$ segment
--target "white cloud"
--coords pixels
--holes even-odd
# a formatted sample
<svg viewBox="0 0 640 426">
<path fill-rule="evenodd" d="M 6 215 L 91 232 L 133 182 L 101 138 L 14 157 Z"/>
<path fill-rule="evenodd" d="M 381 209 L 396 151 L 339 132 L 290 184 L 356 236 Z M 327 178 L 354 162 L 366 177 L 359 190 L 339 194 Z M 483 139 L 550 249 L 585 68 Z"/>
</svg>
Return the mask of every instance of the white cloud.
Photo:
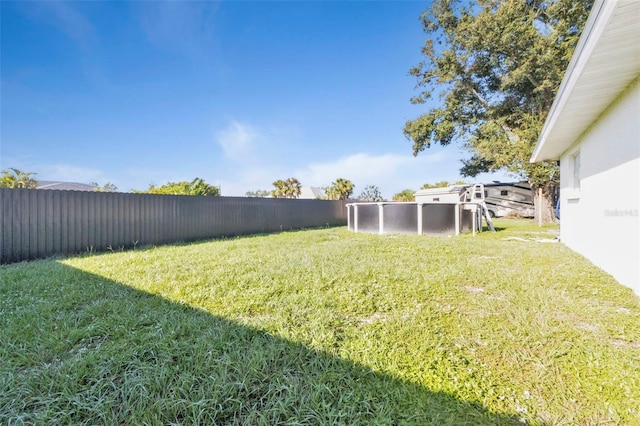
<svg viewBox="0 0 640 426">
<path fill-rule="evenodd" d="M 48 180 L 55 180 L 71 182 L 78 182 L 82 183 L 99 182 L 105 181 L 105 175 L 103 171 L 96 169 L 82 167 L 66 164 L 41 164 L 39 165 L 34 165 L 34 170 L 37 174 L 37 179 Z"/>
<path fill-rule="evenodd" d="M 411 167 L 418 163 L 435 163 L 443 160 L 443 154 L 426 155 L 418 159 L 413 157 L 394 154 L 372 155 L 364 153 L 360 153 L 341 158 L 333 162 L 311 164 L 299 172 L 302 177 L 313 185 L 318 185 L 323 182 L 332 181 L 339 177 L 343 177 L 353 180 L 363 181 L 370 180 L 375 180 L 393 175 L 397 173 L 400 168 Z"/>
<path fill-rule="evenodd" d="M 232 120 L 226 128 L 216 133 L 215 138 L 216 142 L 222 147 L 227 157 L 231 159 L 238 160 L 246 159 L 247 156 L 251 153 L 253 144 L 260 135 L 248 125 Z"/>
<path fill-rule="evenodd" d="M 439 180 L 450 178 L 449 175 L 457 176 L 457 170 L 446 171 L 446 163 L 450 162 L 443 151 L 417 157 L 389 153 L 378 155 L 360 153 L 340 158 L 333 162 L 313 163 L 293 173 L 304 185 L 317 186 L 327 186 L 340 177 L 351 180 L 356 186 L 355 196 L 367 185 L 377 185 L 386 197 L 390 198 L 395 193 L 406 188 L 416 189 L 428 180 L 433 173 L 439 176 L 449 173 Z"/>
<path fill-rule="evenodd" d="M 409 155 L 402 155 L 390 153 L 379 155 L 360 153 L 338 158 L 337 160 L 319 163 L 311 163 L 298 167 L 286 166 L 264 162 L 259 165 L 246 163 L 240 164 L 233 175 L 221 180 L 222 194 L 228 196 L 244 196 L 246 192 L 258 189 L 271 190 L 273 181 L 278 178 L 295 177 L 305 186 L 326 187 L 340 177 L 349 179 L 356 185 L 354 195 L 358 195 L 366 185 L 377 185 L 388 200 L 396 193 L 406 188 L 417 189 L 423 184 L 430 181 L 458 179 L 458 169 L 451 166 L 452 162 L 442 151 L 428 155 L 422 155 L 416 158 Z"/>
<path fill-rule="evenodd" d="M 495 180 L 509 182 L 515 179 L 504 172 L 488 173 L 482 174 L 474 178 L 461 177 L 459 171 L 461 164 L 456 152 L 442 148 L 427 154 L 421 154 L 416 157 L 391 153 L 376 155 L 365 153 L 360 153 L 342 157 L 334 161 L 319 163 L 312 163 L 291 174 L 300 180 L 303 185 L 312 186 L 327 186 L 340 177 L 351 180 L 355 185 L 354 196 L 358 196 L 366 185 L 374 185 L 378 187 L 385 198 L 391 199 L 393 195 L 405 189 L 418 190 L 424 183 L 433 183 L 445 180 L 451 182 L 462 180 L 471 183 L 482 182 L 486 183 Z"/>
</svg>

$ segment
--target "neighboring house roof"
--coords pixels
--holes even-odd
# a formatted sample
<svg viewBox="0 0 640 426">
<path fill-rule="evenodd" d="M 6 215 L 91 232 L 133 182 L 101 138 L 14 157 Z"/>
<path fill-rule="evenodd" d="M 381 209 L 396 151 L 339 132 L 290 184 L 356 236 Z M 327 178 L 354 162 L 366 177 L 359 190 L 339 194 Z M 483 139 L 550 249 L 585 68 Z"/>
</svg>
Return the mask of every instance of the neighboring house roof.
<svg viewBox="0 0 640 426">
<path fill-rule="evenodd" d="M 325 196 L 324 192 L 321 188 L 317 187 L 303 186 L 300 193 L 299 199 L 316 199 L 321 198 Z"/>
<path fill-rule="evenodd" d="M 531 161 L 556 160 L 569 148 L 628 87 L 637 83 L 640 72 L 640 1 L 631 1 L 599 0 L 594 4 L 591 12 L 536 145 Z"/>
<path fill-rule="evenodd" d="M 81 183 L 73 182 L 50 181 L 38 180 L 38 184 L 37 189 L 60 190 L 88 191 L 95 192 L 95 186 L 90 185 Z"/>
</svg>

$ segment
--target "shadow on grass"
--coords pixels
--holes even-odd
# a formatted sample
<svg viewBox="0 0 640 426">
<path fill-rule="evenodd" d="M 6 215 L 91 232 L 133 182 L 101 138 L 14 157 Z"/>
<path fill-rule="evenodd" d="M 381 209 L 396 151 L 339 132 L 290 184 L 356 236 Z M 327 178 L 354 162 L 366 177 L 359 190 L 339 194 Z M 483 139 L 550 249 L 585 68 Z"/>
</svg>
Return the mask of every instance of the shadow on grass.
<svg viewBox="0 0 640 426">
<path fill-rule="evenodd" d="M 115 248 L 92 249 L 81 252 L 77 252 L 61 253 L 41 258 L 26 259 L 15 262 L 0 263 L 0 265 L 39 260 L 62 260 L 73 257 L 93 256 L 97 254 L 111 252 L 126 252 L 140 250 L 146 250 L 161 247 L 173 247 L 188 246 L 198 244 L 204 244 L 219 241 L 229 241 L 249 239 L 254 239 L 282 234 L 300 234 L 315 230 L 338 229 L 347 229 L 346 225 L 335 225 L 328 224 L 320 226 L 297 228 L 284 228 L 279 231 L 270 231 L 251 233 L 246 233 L 216 236 L 211 237 L 162 242 L 155 244 L 132 245 L 122 246 Z"/>
<path fill-rule="evenodd" d="M 448 394 L 435 392 L 356 363 L 202 311 L 51 261 L 2 267 L 0 318 L 0 417 L 11 423 L 100 424 L 418 424 L 456 425 L 518 424 L 516 417 L 488 412 L 479 404 L 458 399 Z"/>
<path fill-rule="evenodd" d="M 505 230 L 507 228 L 503 227 L 497 226 L 494 225 L 494 228 L 495 232 L 500 232 Z M 483 226 L 483 232 L 491 232 L 491 231 L 487 226 Z"/>
</svg>

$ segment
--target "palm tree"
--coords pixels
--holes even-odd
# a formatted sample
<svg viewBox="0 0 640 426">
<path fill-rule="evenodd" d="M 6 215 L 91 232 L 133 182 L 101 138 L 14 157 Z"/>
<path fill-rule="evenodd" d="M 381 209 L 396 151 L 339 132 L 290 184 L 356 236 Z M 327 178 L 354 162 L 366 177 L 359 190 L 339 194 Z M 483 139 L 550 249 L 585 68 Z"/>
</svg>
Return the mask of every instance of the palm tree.
<svg viewBox="0 0 640 426">
<path fill-rule="evenodd" d="M 289 178 L 285 180 L 279 179 L 272 183 L 275 188 L 271 193 L 272 196 L 276 198 L 298 198 L 301 192 L 301 185 L 299 181 L 295 178 Z"/>
<path fill-rule="evenodd" d="M 286 191 L 287 197 L 288 198 L 294 198 L 294 199 L 299 197 L 301 192 L 301 183 L 295 178 L 289 178 L 285 181 L 287 189 Z"/>
<path fill-rule="evenodd" d="M 201 178 L 196 177 L 195 179 L 188 184 L 188 190 L 191 195 L 214 196 L 220 196 L 220 191 L 219 187 L 209 184 Z"/>
<path fill-rule="evenodd" d="M 415 201 L 415 197 L 414 195 L 415 191 L 410 189 L 406 189 L 402 191 L 397 193 L 393 196 L 393 201 L 402 202 L 411 202 Z"/>
<path fill-rule="evenodd" d="M 339 178 L 335 181 L 334 181 L 330 187 L 325 188 L 325 192 L 328 199 L 333 200 L 344 200 L 349 199 L 353 192 L 354 185 L 349 179 Z"/>
<path fill-rule="evenodd" d="M 38 184 L 36 180 L 32 177 L 37 173 L 25 172 L 15 168 L 10 168 L 7 170 L 2 170 L 2 177 L 0 177 L 0 187 L 13 188 L 22 188 L 33 189 L 37 188 Z"/>
</svg>

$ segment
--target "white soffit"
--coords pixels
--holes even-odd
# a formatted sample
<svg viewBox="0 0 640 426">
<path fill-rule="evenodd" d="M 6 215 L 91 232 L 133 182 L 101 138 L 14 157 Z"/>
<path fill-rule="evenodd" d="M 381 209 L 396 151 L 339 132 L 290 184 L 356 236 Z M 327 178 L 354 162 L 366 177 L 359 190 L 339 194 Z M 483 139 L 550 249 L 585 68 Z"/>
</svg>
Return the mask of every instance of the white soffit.
<svg viewBox="0 0 640 426">
<path fill-rule="evenodd" d="M 600 0 L 595 3 L 543 128 L 539 139 L 530 161 L 556 160 L 567 150 L 602 113 L 640 74 L 640 0 Z"/>
</svg>

